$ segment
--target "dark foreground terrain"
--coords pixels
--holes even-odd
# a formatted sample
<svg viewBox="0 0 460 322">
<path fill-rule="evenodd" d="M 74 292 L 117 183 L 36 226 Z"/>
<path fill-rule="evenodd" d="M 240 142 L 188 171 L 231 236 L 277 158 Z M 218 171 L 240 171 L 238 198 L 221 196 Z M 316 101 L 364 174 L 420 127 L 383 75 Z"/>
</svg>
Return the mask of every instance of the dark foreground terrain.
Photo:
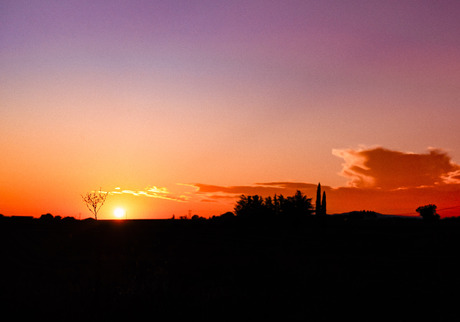
<svg viewBox="0 0 460 322">
<path fill-rule="evenodd" d="M 276 318 L 313 321 L 345 319 L 412 321 L 419 319 L 438 321 L 453 321 L 460 315 L 460 222 L 455 220 L 426 223 L 420 220 L 391 219 L 353 222 L 329 218 L 292 223 L 260 223 L 237 220 L 218 220 L 92 221 L 44 222 L 39 220 L 17 221 L 4 217 L 0 222 L 1 260 L 0 304 L 3 315 L 14 313 L 15 321 L 23 316 L 36 317 L 54 317 L 68 320 L 126 318 L 130 320 L 158 320 L 173 319 L 227 321 Z"/>
</svg>

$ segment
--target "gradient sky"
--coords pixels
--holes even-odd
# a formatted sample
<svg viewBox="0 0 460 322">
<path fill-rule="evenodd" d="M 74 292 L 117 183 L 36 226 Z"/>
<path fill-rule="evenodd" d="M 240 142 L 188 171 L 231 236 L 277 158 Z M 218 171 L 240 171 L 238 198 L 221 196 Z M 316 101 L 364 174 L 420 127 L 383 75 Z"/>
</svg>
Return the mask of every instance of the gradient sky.
<svg viewBox="0 0 460 322">
<path fill-rule="evenodd" d="M 311 198 L 317 183 L 321 182 L 327 191 L 329 213 L 365 209 L 389 213 L 414 213 L 418 206 L 429 203 L 460 212 L 460 184 L 460 36 L 460 1 L 272 1 L 268 0 L 238 1 L 38 1 L 2 0 L 0 5 L 0 213 L 7 215 L 29 215 L 37 217 L 44 213 L 81 218 L 90 216 L 79 195 L 100 188 L 111 193 L 99 217 L 112 219 L 115 206 L 125 207 L 130 218 L 167 218 L 191 213 L 204 216 L 217 215 L 232 209 L 236 196 L 242 193 L 290 193 L 301 187 Z"/>
</svg>

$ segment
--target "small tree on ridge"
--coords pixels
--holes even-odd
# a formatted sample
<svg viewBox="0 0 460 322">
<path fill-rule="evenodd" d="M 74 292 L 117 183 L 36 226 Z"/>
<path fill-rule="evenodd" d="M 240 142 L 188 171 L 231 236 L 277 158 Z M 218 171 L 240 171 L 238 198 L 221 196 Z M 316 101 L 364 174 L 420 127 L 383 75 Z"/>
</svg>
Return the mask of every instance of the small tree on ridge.
<svg viewBox="0 0 460 322">
<path fill-rule="evenodd" d="M 81 196 L 87 207 L 94 216 L 97 221 L 97 215 L 100 209 L 104 203 L 108 195 L 108 192 L 104 192 L 100 189 L 99 191 L 95 191 L 86 193 L 85 195 L 81 195 Z"/>
</svg>

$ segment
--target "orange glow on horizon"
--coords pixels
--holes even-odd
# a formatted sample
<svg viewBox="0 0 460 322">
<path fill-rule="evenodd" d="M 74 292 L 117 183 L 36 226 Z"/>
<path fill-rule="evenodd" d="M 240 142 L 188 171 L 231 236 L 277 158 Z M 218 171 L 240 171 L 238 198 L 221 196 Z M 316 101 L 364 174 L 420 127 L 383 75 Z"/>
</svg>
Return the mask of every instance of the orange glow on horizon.
<svg viewBox="0 0 460 322">
<path fill-rule="evenodd" d="M 328 195 L 328 213 L 338 213 L 356 210 L 370 210 L 386 214 L 394 214 L 417 215 L 415 208 L 425 204 L 437 204 L 441 217 L 460 215 L 460 200 L 459 165 L 452 161 L 448 155 L 440 150 L 431 150 L 426 154 L 405 153 L 377 148 L 368 148 L 333 153 L 343 157 L 346 162 L 343 166 L 342 174 L 349 179 L 349 185 L 334 187 L 323 184 L 323 189 Z M 176 184 L 167 186 L 153 185 L 142 188 L 130 185 L 124 186 L 116 185 L 111 189 L 104 189 L 109 195 L 99 214 L 99 219 L 109 219 L 114 217 L 113 210 L 121 205 L 128 210 L 130 219 L 167 218 L 185 216 L 191 213 L 204 217 L 219 215 L 232 210 L 236 202 L 241 194 L 250 195 L 273 196 L 274 194 L 293 195 L 298 189 L 311 198 L 315 197 L 317 183 L 282 181 L 233 186 L 213 185 L 201 183 L 189 184 Z M 84 219 L 92 216 L 83 204 L 80 195 L 86 189 L 81 182 L 72 187 L 51 182 L 32 183 L 24 190 L 17 180 L 0 188 L 1 199 L 0 208 L 3 215 L 31 215 L 37 218 L 48 212 L 62 217 L 69 216 Z M 389 180 L 394 172 L 398 174 L 394 181 Z M 345 158 L 343 153 L 348 153 L 350 157 Z"/>
</svg>

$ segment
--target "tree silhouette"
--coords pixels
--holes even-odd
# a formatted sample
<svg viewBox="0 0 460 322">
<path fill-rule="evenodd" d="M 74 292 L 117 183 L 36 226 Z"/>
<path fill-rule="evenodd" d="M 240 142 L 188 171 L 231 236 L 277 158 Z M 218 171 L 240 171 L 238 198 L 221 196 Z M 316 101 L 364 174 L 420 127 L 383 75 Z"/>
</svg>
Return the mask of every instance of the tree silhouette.
<svg viewBox="0 0 460 322">
<path fill-rule="evenodd" d="M 323 193 L 321 208 L 321 213 L 322 215 L 326 215 L 327 208 L 326 203 L 326 193 L 324 190 Z"/>
<path fill-rule="evenodd" d="M 257 217 L 261 217 L 269 212 L 269 208 L 266 204 L 263 198 L 259 195 L 249 196 L 242 195 L 238 201 L 235 207 L 235 212 L 237 216 L 244 217 L 250 217 L 248 216 Z"/>
<path fill-rule="evenodd" d="M 295 217 L 300 217 L 304 215 L 310 215 L 312 211 L 312 207 L 311 200 L 309 197 L 308 199 L 306 195 L 303 195 L 301 191 L 297 190 L 295 195 L 291 197 L 288 197 L 288 202 L 287 204 L 289 208 L 289 213 Z"/>
<path fill-rule="evenodd" d="M 440 217 L 436 212 L 437 206 L 433 204 L 429 204 L 427 205 L 418 207 L 416 210 L 424 220 L 429 221 L 434 221 L 439 219 Z"/>
<path fill-rule="evenodd" d="M 316 215 L 320 215 L 323 214 L 321 200 L 321 185 L 322 184 L 318 183 L 317 190 L 316 198 L 315 211 Z"/>
<path fill-rule="evenodd" d="M 108 192 L 104 192 L 100 190 L 96 192 L 96 191 L 86 193 L 85 195 L 81 195 L 81 196 L 87 207 L 94 216 L 97 221 L 97 215 L 100 209 L 104 203 L 108 195 Z"/>
</svg>

